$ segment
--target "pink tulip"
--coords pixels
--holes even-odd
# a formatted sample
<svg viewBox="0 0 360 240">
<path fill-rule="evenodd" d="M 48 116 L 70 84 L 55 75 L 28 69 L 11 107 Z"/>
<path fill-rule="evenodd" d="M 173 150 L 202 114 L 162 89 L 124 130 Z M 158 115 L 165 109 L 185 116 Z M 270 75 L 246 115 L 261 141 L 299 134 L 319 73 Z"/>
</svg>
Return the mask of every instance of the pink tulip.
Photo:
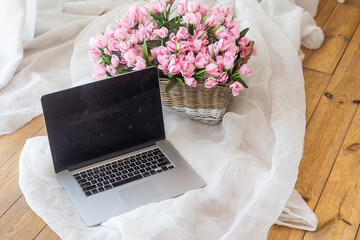
<svg viewBox="0 0 360 240">
<path fill-rule="evenodd" d="M 195 66 L 199 69 L 203 69 L 208 64 L 210 56 L 205 52 L 199 52 L 196 57 L 195 60 Z"/>
<path fill-rule="evenodd" d="M 208 45 L 208 50 L 212 57 L 214 54 L 216 57 L 219 53 L 219 49 L 220 50 L 218 46 L 218 42 L 217 42 L 214 44 Z"/>
<path fill-rule="evenodd" d="M 195 64 L 195 58 L 194 53 L 190 51 L 190 52 L 187 53 L 186 58 L 185 56 L 186 61 L 190 62 L 191 64 Z"/>
<path fill-rule="evenodd" d="M 179 52 L 185 53 L 190 50 L 189 42 L 185 41 L 180 41 L 182 42 L 178 43 L 178 47 L 177 48 Z"/>
<path fill-rule="evenodd" d="M 221 27 L 215 31 L 214 35 L 218 38 L 222 38 L 226 35 L 228 34 L 228 33 L 225 27 L 223 26 Z"/>
<path fill-rule="evenodd" d="M 105 67 L 105 69 L 108 73 L 113 74 L 117 73 L 116 72 L 115 68 L 109 65 Z"/>
<path fill-rule="evenodd" d="M 154 33 L 158 35 L 162 38 L 163 38 L 167 37 L 168 33 L 168 29 L 166 27 L 162 27 L 162 28 L 154 30 Z"/>
<path fill-rule="evenodd" d="M 188 29 L 184 27 L 180 27 L 176 35 L 177 39 L 179 40 L 186 39 L 189 35 L 187 30 Z"/>
<path fill-rule="evenodd" d="M 104 68 L 104 64 L 98 64 L 100 65 L 96 65 L 94 68 L 94 72 L 92 78 L 95 80 L 100 80 L 104 78 L 106 73 L 105 69 Z"/>
<path fill-rule="evenodd" d="M 257 48 L 255 44 L 254 43 L 253 48 L 251 55 L 256 56 L 257 54 Z"/>
<path fill-rule="evenodd" d="M 114 40 L 107 45 L 109 46 L 107 46 L 110 51 L 120 51 L 119 45 L 118 47 L 119 42 L 115 40 Z"/>
<path fill-rule="evenodd" d="M 176 58 L 176 55 L 171 55 L 169 59 L 168 69 L 171 75 L 175 75 L 180 73 L 180 69 L 181 69 L 180 65 L 180 61 Z"/>
<path fill-rule="evenodd" d="M 188 86 L 195 87 L 197 86 L 197 82 L 195 78 L 191 77 L 187 77 L 185 76 L 184 78 L 185 82 Z"/>
<path fill-rule="evenodd" d="M 225 6 L 223 9 L 223 11 L 225 15 L 226 16 L 230 14 L 231 10 L 232 10 L 230 6 Z"/>
<path fill-rule="evenodd" d="M 137 34 L 131 34 L 130 39 L 130 43 L 133 45 L 138 44 L 139 40 L 137 36 L 135 35 Z"/>
<path fill-rule="evenodd" d="M 240 76 L 250 76 L 252 74 L 247 65 L 248 64 L 244 64 L 240 67 L 239 72 Z"/>
<path fill-rule="evenodd" d="M 170 51 L 175 52 L 175 50 L 177 43 L 175 42 L 169 41 L 165 43 L 166 46 Z"/>
<path fill-rule="evenodd" d="M 162 1 L 152 0 L 147 4 L 146 3 L 145 8 L 152 12 L 157 13 L 162 13 L 166 12 L 166 6 L 165 2 Z"/>
<path fill-rule="evenodd" d="M 129 67 L 133 67 L 136 61 L 137 52 L 136 51 L 134 48 L 132 48 L 127 51 L 126 51 L 124 55 L 124 59 L 126 60 L 128 68 Z"/>
<path fill-rule="evenodd" d="M 151 21 L 146 21 L 144 25 L 145 27 L 148 31 L 152 31 L 156 29 L 157 27 L 155 23 Z"/>
<path fill-rule="evenodd" d="M 106 36 L 102 35 L 97 35 L 95 36 L 90 38 L 89 44 L 92 49 L 101 48 L 106 47 L 108 43 L 108 38 Z"/>
<path fill-rule="evenodd" d="M 228 70 L 232 69 L 234 67 L 234 63 L 236 56 L 233 55 L 227 52 L 226 54 L 225 52 L 225 55 L 222 60 L 223 60 L 222 62 L 225 69 Z"/>
<path fill-rule="evenodd" d="M 222 72 L 221 75 L 216 79 L 220 82 L 223 83 L 227 81 L 228 79 L 228 74 L 226 72 Z"/>
<path fill-rule="evenodd" d="M 217 84 L 217 79 L 216 79 L 212 77 L 206 79 L 204 84 L 205 88 L 212 88 L 216 86 Z"/>
<path fill-rule="evenodd" d="M 199 52 L 202 46 L 202 40 L 198 39 L 196 39 L 192 41 L 190 45 L 192 50 L 192 51 Z"/>
<path fill-rule="evenodd" d="M 114 27 L 111 25 L 109 25 L 106 27 L 105 36 L 110 39 L 114 39 Z"/>
<path fill-rule="evenodd" d="M 99 49 L 96 49 L 89 51 L 89 56 L 92 62 L 96 62 L 97 61 L 100 59 L 100 55 L 101 53 Z"/>
<path fill-rule="evenodd" d="M 194 66 L 194 65 L 187 61 L 183 61 L 179 63 L 181 64 L 180 65 L 181 69 L 180 70 L 183 76 L 190 77 L 194 74 L 195 67 Z"/>
<path fill-rule="evenodd" d="M 131 46 L 130 42 L 120 41 L 118 45 L 117 46 L 120 50 L 121 52 L 125 52 L 129 50 L 131 47 Z"/>
<path fill-rule="evenodd" d="M 183 3 L 179 3 L 177 7 L 177 11 L 179 15 L 183 16 L 185 13 L 187 9 L 186 8 L 186 4 Z"/>
<path fill-rule="evenodd" d="M 135 70 L 140 70 L 146 68 L 146 63 L 144 59 L 142 57 L 138 56 L 134 58 L 136 59 L 135 67 L 132 69 Z"/>
<path fill-rule="evenodd" d="M 240 55 L 240 57 L 244 58 L 245 57 L 246 57 L 249 51 L 249 47 L 245 47 L 245 48 L 241 50 Z"/>
<path fill-rule="evenodd" d="M 204 5 L 202 9 L 201 8 L 200 13 L 204 16 L 205 16 L 210 12 L 210 8 L 206 5 Z"/>
<path fill-rule="evenodd" d="M 118 56 L 114 54 L 115 55 L 112 55 L 111 61 L 111 65 L 115 67 L 119 67 L 118 66 L 120 62 L 120 60 Z"/>
<path fill-rule="evenodd" d="M 243 89 L 243 88 L 242 84 L 237 81 L 234 82 L 234 83 L 230 85 L 230 88 L 232 89 L 232 93 L 235 97 L 236 96 L 240 93 L 238 92 Z"/>
<path fill-rule="evenodd" d="M 241 50 L 245 48 L 250 42 L 249 38 L 245 37 L 241 39 L 240 38 L 239 45 Z"/>
<path fill-rule="evenodd" d="M 214 63 L 211 63 L 207 65 L 206 68 L 205 67 L 207 73 L 214 76 L 220 76 L 221 72 L 221 70 L 220 70 L 218 65 Z"/>
<path fill-rule="evenodd" d="M 127 32 L 128 30 L 126 28 L 122 27 L 120 28 L 116 28 L 114 33 L 114 37 L 119 40 L 125 40 L 126 36 L 127 36 Z"/>
<path fill-rule="evenodd" d="M 194 12 L 199 12 L 202 8 L 202 3 L 200 2 L 190 2 L 189 4 L 188 2 L 187 8 L 188 6 L 188 11 L 191 12 L 196 13 Z"/>
<path fill-rule="evenodd" d="M 107 48 L 105 48 L 104 51 L 105 54 L 111 55 L 111 54 Z"/>
<path fill-rule="evenodd" d="M 208 16 L 204 22 L 204 25 L 210 26 L 214 26 L 215 24 L 215 16 L 212 12 L 209 16 L 209 18 Z"/>
<path fill-rule="evenodd" d="M 202 16 L 201 15 L 199 12 L 194 13 L 190 12 L 188 12 L 184 15 L 183 19 L 185 23 L 195 25 L 195 26 L 200 24 Z"/>
</svg>

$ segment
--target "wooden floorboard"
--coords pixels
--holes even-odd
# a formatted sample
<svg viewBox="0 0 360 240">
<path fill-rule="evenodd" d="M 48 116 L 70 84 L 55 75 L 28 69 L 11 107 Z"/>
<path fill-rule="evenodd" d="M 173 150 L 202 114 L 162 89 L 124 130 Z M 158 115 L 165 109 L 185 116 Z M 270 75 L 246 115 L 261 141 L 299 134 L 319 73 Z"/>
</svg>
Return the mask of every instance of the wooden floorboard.
<svg viewBox="0 0 360 240">
<path fill-rule="evenodd" d="M 310 207 L 315 210 L 319 220 L 318 230 L 314 232 L 307 232 L 274 225 L 269 232 L 268 239 L 274 240 L 285 239 L 296 240 L 329 239 L 360 240 L 359 228 L 360 224 L 360 109 L 358 102 L 360 102 L 360 31 L 358 26 L 360 19 L 360 0 L 346 0 L 346 4 L 341 4 L 334 0 L 320 0 L 317 15 L 315 19 L 318 25 L 323 28 L 326 36 L 324 44 L 319 50 L 309 50 L 302 48 L 306 55 L 304 62 L 304 73 L 307 109 L 306 114 L 307 126 L 305 140 L 304 155 L 299 168 L 299 173 L 296 188 Z M 46 135 L 43 117 L 39 116 L 23 127 L 12 134 L 0 136 L 0 239 L 18 239 L 55 240 L 60 239 L 28 206 L 18 186 L 18 160 L 25 140 L 33 136 Z"/>
<path fill-rule="evenodd" d="M 320 48 L 316 50 L 310 50 L 306 56 L 303 63 L 304 67 L 312 69 L 331 74 L 333 73 L 351 38 L 360 20 L 360 0 L 346 0 L 346 4 L 337 4 L 330 17 L 323 28 L 326 40 Z"/>
</svg>

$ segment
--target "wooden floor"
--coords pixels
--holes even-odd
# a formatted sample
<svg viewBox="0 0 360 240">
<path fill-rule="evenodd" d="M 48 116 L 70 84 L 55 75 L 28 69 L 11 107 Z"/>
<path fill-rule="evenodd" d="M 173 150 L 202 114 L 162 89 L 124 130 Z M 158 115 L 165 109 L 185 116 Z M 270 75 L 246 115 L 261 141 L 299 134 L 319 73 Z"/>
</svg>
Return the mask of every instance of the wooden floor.
<svg viewBox="0 0 360 240">
<path fill-rule="evenodd" d="M 360 0 L 346 0 L 345 4 L 338 3 L 334 0 L 320 0 L 316 21 L 322 28 L 326 36 L 326 40 L 321 48 L 317 50 L 302 49 L 307 54 L 303 63 L 304 69 L 307 110 L 306 114 L 307 122 L 304 155 L 300 165 L 296 188 L 303 198 L 318 217 L 319 223 L 317 232 L 307 232 L 274 225 L 269 231 L 268 239 L 275 240 L 289 239 L 294 240 L 326 239 L 343 240 L 360 240 L 359 226 L 360 220 L 360 79 Z M 28 124 L 14 133 L 0 137 L 0 240 L 15 240 L 41 239 L 48 240 L 59 239 L 57 235 L 29 208 L 18 186 L 18 160 L 23 146 L 27 138 L 46 134 L 43 118 L 41 116 L 34 119 Z"/>
</svg>

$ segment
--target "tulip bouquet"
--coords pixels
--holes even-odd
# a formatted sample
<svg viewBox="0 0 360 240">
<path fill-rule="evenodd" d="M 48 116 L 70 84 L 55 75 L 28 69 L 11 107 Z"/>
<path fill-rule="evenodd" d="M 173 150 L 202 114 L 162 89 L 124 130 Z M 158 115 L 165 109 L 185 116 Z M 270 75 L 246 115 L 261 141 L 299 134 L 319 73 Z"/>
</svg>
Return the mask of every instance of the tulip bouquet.
<svg viewBox="0 0 360 240">
<path fill-rule="evenodd" d="M 187 0 L 180 0 L 176 8 L 172 9 L 174 0 L 149 0 L 145 7 L 133 6 L 128 9 L 123 18 L 119 18 L 115 24 L 107 27 L 105 33 L 91 37 L 90 42 L 91 49 L 89 53 L 91 60 L 97 63 L 94 69 L 93 78 L 96 80 L 114 76 L 136 70 L 143 69 L 150 66 L 157 66 L 161 77 L 167 78 L 168 82 L 165 90 L 168 92 L 178 84 L 184 84 L 191 87 L 196 87 L 201 84 L 208 89 L 221 85 L 229 87 L 234 95 L 238 95 L 240 90 L 247 86 L 243 79 L 244 75 L 248 77 L 251 73 L 247 65 L 242 60 L 246 57 L 257 54 L 255 45 L 245 36 L 249 29 L 247 28 L 241 31 L 240 24 L 236 19 L 230 6 L 220 8 L 216 7 L 210 8 L 200 2 L 187 2 Z M 177 15 L 170 17 L 175 10 Z"/>
</svg>

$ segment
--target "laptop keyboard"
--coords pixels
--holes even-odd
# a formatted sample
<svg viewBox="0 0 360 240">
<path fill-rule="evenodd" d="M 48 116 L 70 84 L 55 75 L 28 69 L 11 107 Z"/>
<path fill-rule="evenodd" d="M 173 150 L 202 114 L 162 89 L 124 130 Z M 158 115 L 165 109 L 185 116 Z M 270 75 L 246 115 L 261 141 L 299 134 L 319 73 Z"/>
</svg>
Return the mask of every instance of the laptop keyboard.
<svg viewBox="0 0 360 240">
<path fill-rule="evenodd" d="M 90 196 L 136 180 L 150 176 L 173 168 L 175 167 L 158 148 L 157 148 L 144 152 L 109 163 L 84 171 L 74 174 L 74 177 L 80 185 L 85 195 Z"/>
</svg>

